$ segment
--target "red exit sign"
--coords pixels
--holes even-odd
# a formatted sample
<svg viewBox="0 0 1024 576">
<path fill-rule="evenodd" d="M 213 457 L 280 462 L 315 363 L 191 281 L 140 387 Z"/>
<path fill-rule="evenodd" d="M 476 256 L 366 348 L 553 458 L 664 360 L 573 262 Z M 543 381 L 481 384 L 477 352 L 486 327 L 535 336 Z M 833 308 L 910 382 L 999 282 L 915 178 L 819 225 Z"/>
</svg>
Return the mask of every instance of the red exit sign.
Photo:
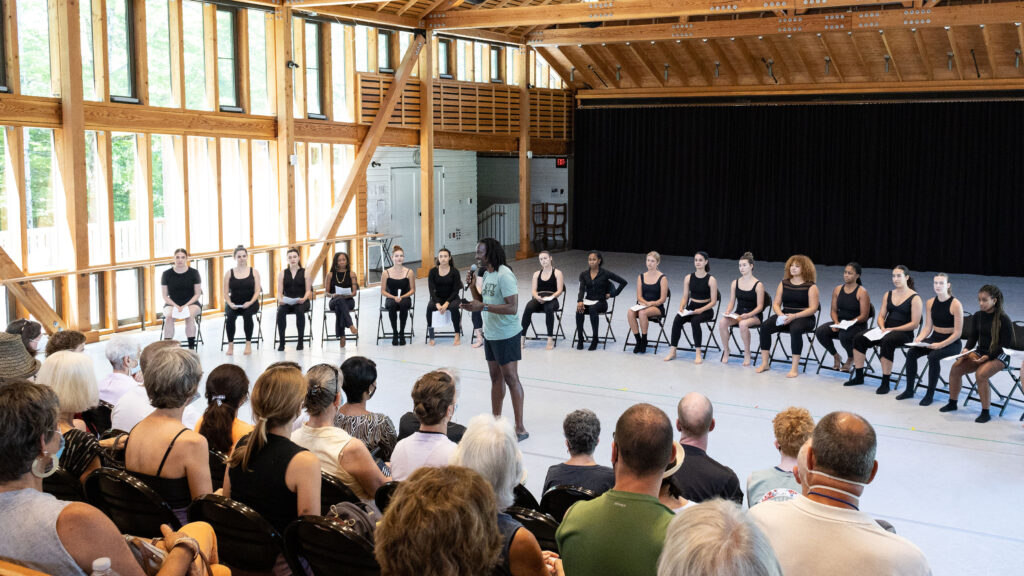
<svg viewBox="0 0 1024 576">
<path fill-rule="evenodd" d="M 567 168 L 567 158 L 565 157 L 559 157 L 555 159 L 556 161 L 556 168 Z"/>
</svg>

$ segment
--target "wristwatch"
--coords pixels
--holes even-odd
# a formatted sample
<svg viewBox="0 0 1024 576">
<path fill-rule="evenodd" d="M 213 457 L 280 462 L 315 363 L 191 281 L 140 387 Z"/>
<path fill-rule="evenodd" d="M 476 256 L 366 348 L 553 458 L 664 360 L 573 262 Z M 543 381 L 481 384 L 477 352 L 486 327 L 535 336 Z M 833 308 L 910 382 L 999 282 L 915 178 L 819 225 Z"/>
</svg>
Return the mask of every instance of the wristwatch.
<svg viewBox="0 0 1024 576">
<path fill-rule="evenodd" d="M 483 312 L 487 312 L 488 310 L 488 306 L 485 304 L 482 309 Z"/>
</svg>

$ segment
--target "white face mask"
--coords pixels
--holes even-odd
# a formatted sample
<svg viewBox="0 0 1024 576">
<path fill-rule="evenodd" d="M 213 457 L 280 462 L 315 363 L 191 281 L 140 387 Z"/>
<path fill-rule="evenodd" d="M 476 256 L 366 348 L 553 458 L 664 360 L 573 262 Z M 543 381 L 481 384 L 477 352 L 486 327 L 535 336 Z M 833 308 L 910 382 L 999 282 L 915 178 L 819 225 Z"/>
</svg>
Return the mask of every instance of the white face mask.
<svg viewBox="0 0 1024 576">
<path fill-rule="evenodd" d="M 866 488 L 868 484 L 837 477 L 818 470 L 805 470 L 802 474 L 811 475 L 819 475 L 834 481 L 859 486 Z M 843 494 L 855 499 L 859 499 L 860 496 L 835 487 L 818 484 L 810 484 L 810 481 L 808 480 L 810 491 L 820 488 Z"/>
<path fill-rule="evenodd" d="M 134 365 L 129 367 L 129 375 L 134 377 L 141 369 L 141 365 L 139 361 L 137 360 L 136 359 Z"/>
</svg>

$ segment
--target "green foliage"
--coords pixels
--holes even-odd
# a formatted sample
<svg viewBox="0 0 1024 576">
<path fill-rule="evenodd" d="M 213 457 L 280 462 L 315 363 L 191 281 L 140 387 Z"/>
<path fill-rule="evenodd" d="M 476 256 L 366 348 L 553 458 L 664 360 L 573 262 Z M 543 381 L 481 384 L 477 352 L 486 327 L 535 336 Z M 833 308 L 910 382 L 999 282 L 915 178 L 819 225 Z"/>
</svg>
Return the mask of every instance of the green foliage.
<svg viewBox="0 0 1024 576">
<path fill-rule="evenodd" d="M 25 177 L 27 186 L 28 208 L 26 215 L 26 221 L 28 229 L 54 226 L 54 199 L 53 188 L 54 166 L 53 131 L 49 129 L 37 128 L 26 128 L 26 135 L 26 172 Z"/>
<path fill-rule="evenodd" d="M 18 35 L 21 76 L 21 92 L 26 95 L 43 96 L 55 96 L 51 80 L 48 0 L 17 0 Z"/>
<path fill-rule="evenodd" d="M 114 135 L 111 141 L 113 169 L 113 180 L 112 184 L 113 194 L 114 222 L 120 222 L 132 220 L 137 217 L 135 197 L 135 176 L 137 151 L 135 134 L 122 134 Z"/>
<path fill-rule="evenodd" d="M 168 0 L 146 0 L 145 5 L 146 12 L 148 72 L 149 76 L 149 96 L 151 105 L 169 107 L 172 103 L 170 44 L 169 15 Z"/>
</svg>

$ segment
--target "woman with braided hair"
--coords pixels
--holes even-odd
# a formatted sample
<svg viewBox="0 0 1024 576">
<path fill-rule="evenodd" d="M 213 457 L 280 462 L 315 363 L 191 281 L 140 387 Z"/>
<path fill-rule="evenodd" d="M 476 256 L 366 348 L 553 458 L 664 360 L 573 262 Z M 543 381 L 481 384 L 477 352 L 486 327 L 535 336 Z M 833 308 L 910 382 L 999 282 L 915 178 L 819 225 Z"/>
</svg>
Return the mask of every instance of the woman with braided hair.
<svg viewBox="0 0 1024 576">
<path fill-rule="evenodd" d="M 237 418 L 238 409 L 248 400 L 249 380 L 243 368 L 233 364 L 224 364 L 215 368 L 207 378 L 205 392 L 208 406 L 203 415 L 196 424 L 195 431 L 206 438 L 210 449 L 230 455 L 238 441 L 253 430 L 253 426 Z"/>
<path fill-rule="evenodd" d="M 391 466 L 394 480 L 399 481 L 406 479 L 417 469 L 424 466 L 446 466 L 458 446 L 447 437 L 448 423 L 453 416 L 457 405 L 457 392 L 454 380 L 449 372 L 438 370 L 424 375 L 415 384 L 411 394 L 414 405 L 414 411 L 420 423 L 419 430 L 397 444 L 392 454 Z"/>
</svg>

